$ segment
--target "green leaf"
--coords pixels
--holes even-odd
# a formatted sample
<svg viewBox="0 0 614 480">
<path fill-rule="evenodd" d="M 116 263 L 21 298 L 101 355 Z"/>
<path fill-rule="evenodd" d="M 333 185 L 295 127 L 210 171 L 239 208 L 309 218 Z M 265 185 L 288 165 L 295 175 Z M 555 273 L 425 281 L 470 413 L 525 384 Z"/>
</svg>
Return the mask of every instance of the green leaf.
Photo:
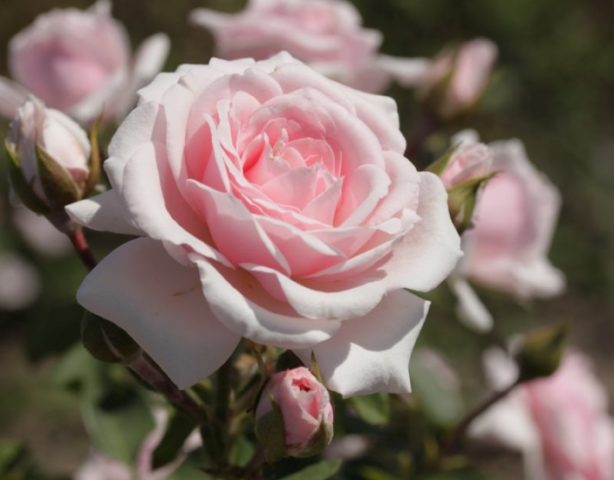
<svg viewBox="0 0 614 480">
<path fill-rule="evenodd" d="M 27 208 L 38 214 L 48 214 L 50 210 L 43 200 L 37 197 L 32 187 L 25 178 L 21 169 L 19 159 L 14 147 L 7 141 L 5 144 L 5 150 L 9 166 L 9 175 L 11 184 L 15 192 Z"/>
<path fill-rule="evenodd" d="M 153 468 L 157 469 L 171 463 L 177 456 L 186 440 L 196 427 L 195 421 L 192 417 L 176 410 L 169 420 L 164 436 L 153 453 L 152 464 Z"/>
<path fill-rule="evenodd" d="M 391 474 L 383 470 L 373 467 L 366 466 L 360 469 L 360 473 L 361 477 L 360 478 L 364 480 L 398 480 L 399 477 Z"/>
<path fill-rule="evenodd" d="M 390 417 L 390 399 L 389 395 L 382 393 L 377 393 L 372 395 L 362 396 L 358 396 L 350 398 L 349 402 L 362 420 L 371 425 L 380 426 L 388 424 Z"/>
<path fill-rule="evenodd" d="M 444 427 L 452 427 L 458 422 L 465 412 L 465 407 L 464 402 L 460 393 L 456 388 L 450 385 L 424 361 L 420 355 L 414 355 L 411 364 L 411 374 L 413 394 L 420 400 L 420 406 L 428 418 L 437 425 Z"/>
<path fill-rule="evenodd" d="M 232 465 L 241 466 L 245 466 L 250 460 L 253 456 L 255 451 L 255 447 L 245 436 L 241 436 L 233 442 L 229 454 L 229 461 Z"/>
<path fill-rule="evenodd" d="M 130 465 L 134 463 L 138 451 L 147 434 L 154 428 L 154 424 L 149 407 L 140 395 L 133 393 L 125 397 L 121 402 L 113 401 L 111 405 L 107 405 L 103 402 L 86 402 L 83 409 L 83 417 L 86 428 L 94 444 L 95 448 L 111 457 Z"/>
<path fill-rule="evenodd" d="M 280 480 L 325 480 L 330 478 L 338 472 L 341 467 L 342 463 L 340 460 L 329 460 L 325 461 L 322 461 L 307 467 L 300 471 L 284 477 Z"/>
<path fill-rule="evenodd" d="M 19 442 L 8 440 L 0 441 L 0 475 L 9 472 L 16 464 L 20 462 L 25 454 L 24 446 Z"/>
<path fill-rule="evenodd" d="M 48 202 L 52 209 L 61 209 L 66 205 L 74 202 L 82 198 L 82 192 L 68 171 L 39 146 L 35 145 L 38 171 L 43 189 Z"/>
</svg>

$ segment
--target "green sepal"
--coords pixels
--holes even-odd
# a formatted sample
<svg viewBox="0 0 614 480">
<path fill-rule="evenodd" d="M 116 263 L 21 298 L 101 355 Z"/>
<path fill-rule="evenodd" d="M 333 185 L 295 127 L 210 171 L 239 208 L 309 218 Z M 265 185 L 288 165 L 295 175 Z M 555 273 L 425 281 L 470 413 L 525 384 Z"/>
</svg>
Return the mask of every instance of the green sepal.
<svg viewBox="0 0 614 480">
<path fill-rule="evenodd" d="M 38 171 L 41 183 L 51 209 L 63 209 L 64 206 L 74 202 L 82 198 L 82 193 L 80 188 L 73 179 L 69 172 L 55 160 L 36 143 L 35 149 Z"/>
<path fill-rule="evenodd" d="M 326 480 L 333 477 L 338 472 L 342 465 L 342 461 L 336 459 L 334 460 L 326 460 L 310 465 L 299 471 L 283 477 L 281 480 Z"/>
<path fill-rule="evenodd" d="M 175 411 L 169 420 L 163 437 L 153 453 L 151 466 L 154 470 L 162 467 L 170 463 L 177 458 L 186 440 L 196 427 L 196 423 L 193 417 L 182 412 Z"/>
<path fill-rule="evenodd" d="M 376 394 L 356 396 L 350 398 L 349 403 L 363 421 L 371 425 L 378 426 L 382 426 L 387 425 L 390 419 L 391 411 L 389 395 L 384 393 L 376 393 Z"/>
<path fill-rule="evenodd" d="M 441 176 L 449 164 L 451 159 L 458 149 L 458 145 L 454 145 L 447 150 L 442 156 L 433 162 L 428 166 L 426 170 L 438 176 Z"/>
<path fill-rule="evenodd" d="M 123 330 L 112 323 L 86 311 L 81 323 L 81 337 L 83 344 L 93 357 L 101 361 L 109 363 L 118 363 L 128 361 L 140 352 L 141 350 L 137 343 Z"/>
<path fill-rule="evenodd" d="M 26 207 L 36 213 L 43 215 L 50 213 L 49 207 L 35 193 L 32 186 L 26 180 L 21 169 L 21 163 L 18 155 L 13 145 L 6 140 L 4 144 L 7 158 L 8 157 L 10 182 L 15 192 Z"/>
<path fill-rule="evenodd" d="M 315 352 L 312 351 L 310 364 L 309 369 L 311 372 L 316 378 L 320 383 L 324 383 L 323 378 L 319 364 L 316 357 Z"/>
<path fill-rule="evenodd" d="M 263 449 L 266 461 L 271 464 L 280 459 L 288 455 L 285 443 L 285 430 L 283 416 L 280 407 L 271 396 L 270 400 L 272 408 L 271 411 L 262 416 L 257 420 L 255 429 L 256 435 Z"/>
<path fill-rule="evenodd" d="M 333 435 L 333 426 L 326 424 L 324 420 L 322 420 L 318 429 L 310 440 L 307 446 L 300 449 L 288 449 L 288 455 L 299 458 L 309 457 L 322 453 L 329 444 Z"/>
<path fill-rule="evenodd" d="M 468 229 L 472 228 L 472 222 L 473 216 L 477 202 L 477 198 L 480 191 L 486 184 L 491 179 L 497 174 L 495 173 L 489 175 L 470 179 L 453 187 L 448 190 L 448 205 L 451 216 L 460 235 Z"/>
<path fill-rule="evenodd" d="M 516 357 L 520 372 L 520 380 L 523 382 L 552 375 L 559 367 L 565 348 L 569 330 L 569 325 L 565 322 L 555 324 L 543 327 L 528 333 L 524 338 Z"/>
<path fill-rule="evenodd" d="M 99 129 L 101 121 L 99 117 L 92 125 L 89 132 L 89 138 L 91 149 L 91 154 L 89 164 L 89 172 L 83 191 L 84 196 L 86 196 L 95 189 L 100 179 L 102 162 L 101 158 L 99 140 Z"/>
</svg>

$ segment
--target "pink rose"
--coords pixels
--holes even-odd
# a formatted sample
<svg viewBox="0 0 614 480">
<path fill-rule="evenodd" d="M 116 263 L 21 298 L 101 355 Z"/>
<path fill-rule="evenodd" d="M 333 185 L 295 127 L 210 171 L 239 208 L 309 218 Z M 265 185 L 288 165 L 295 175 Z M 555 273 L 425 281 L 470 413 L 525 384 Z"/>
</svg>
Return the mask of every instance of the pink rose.
<svg viewBox="0 0 614 480">
<path fill-rule="evenodd" d="M 11 41 L 9 47 L 9 67 L 13 77 L 22 87 L 17 86 L 12 82 L 0 77 L 0 100 L 4 100 L 0 114 L 11 118 L 15 113 L 15 109 L 25 100 L 25 90 L 30 92 L 51 107 L 68 114 L 82 122 L 92 121 L 103 112 L 108 117 L 121 115 L 133 101 L 136 90 L 151 79 L 160 70 L 168 51 L 168 38 L 162 34 L 152 36 L 143 43 L 132 60 L 130 56 L 129 43 L 125 29 L 110 16 L 110 1 L 100 0 L 86 12 L 74 8 L 57 9 L 38 17 L 34 23 L 16 35 Z"/>
<path fill-rule="evenodd" d="M 428 65 L 426 59 L 404 59 L 377 54 L 382 38 L 380 32 L 362 27 L 359 13 L 351 3 L 343 0 L 250 0 L 246 9 L 236 14 L 226 14 L 203 8 L 194 10 L 191 14 L 192 21 L 211 30 L 216 40 L 216 53 L 222 58 L 232 59 L 250 57 L 261 60 L 284 50 L 333 79 L 362 90 L 376 92 L 384 90 L 393 78 L 408 86 L 415 85 L 421 81 Z"/>
<path fill-rule="evenodd" d="M 229 357 L 242 336 L 256 342 L 292 350 L 307 363 L 314 352 L 329 387 L 345 395 L 378 391 L 409 392 L 408 360 L 429 304 L 404 289 L 427 291 L 442 282 L 460 257 L 460 241 L 448 214 L 444 184 L 432 173 L 420 172 L 403 156 L 406 144 L 399 130 L 397 109 L 393 99 L 366 94 L 329 80 L 285 53 L 265 61 L 213 59 L 209 65 L 184 65 L 174 73 L 160 74 L 152 84 L 140 91 L 141 102 L 120 127 L 109 147 L 111 158 L 104 162 L 113 190 L 67 207 L 73 219 L 91 228 L 140 235 L 112 253 L 86 278 L 77 295 L 81 305 L 127 330 L 180 387 L 188 386 L 212 373 Z"/>
<path fill-rule="evenodd" d="M 431 64 L 428 70 L 422 78 L 422 85 L 418 93 L 422 98 L 434 100 L 437 113 L 444 118 L 449 118 L 463 113 L 474 106 L 487 86 L 498 52 L 496 45 L 490 40 L 479 38 L 462 44 L 458 49 L 443 51 Z"/>
<path fill-rule="evenodd" d="M 551 296 L 560 293 L 564 287 L 564 275 L 549 263 L 547 255 L 557 219 L 561 199 L 557 190 L 544 175 L 539 173 L 529 161 L 522 143 L 517 140 L 494 142 L 489 145 L 493 158 L 493 170 L 497 173 L 488 183 L 481 194 L 476 208 L 475 227 L 465 234 L 463 246 L 466 254 L 461 267 L 463 275 L 485 286 L 501 290 L 522 298 Z"/>
<path fill-rule="evenodd" d="M 273 408 L 273 402 L 281 413 L 284 429 L 284 439 L 270 438 L 278 432 L 257 429 L 261 440 L 266 448 L 267 444 L 283 441 L 283 448 L 290 456 L 303 456 L 315 442 L 321 448 L 330 443 L 333 433 L 333 411 L 328 391 L 314 376 L 307 368 L 301 367 L 277 373 L 271 377 L 262 394 L 256 412 L 256 421 L 259 426 L 265 425 L 263 421 L 267 415 L 274 415 Z M 324 434 L 324 439 L 316 438 Z"/>
<path fill-rule="evenodd" d="M 587 359 L 579 353 L 572 353 L 567 355 L 558 371 L 551 377 L 530 382 L 520 387 L 478 419 L 472 428 L 472 435 L 481 438 L 487 437 L 497 439 L 509 447 L 523 451 L 525 455 L 528 478 L 536 480 L 614 480 L 614 423 L 608 412 L 606 391 L 595 377 Z M 498 388 L 513 380 L 517 374 L 514 364 L 501 350 L 488 351 L 485 362 L 491 383 Z"/>
</svg>

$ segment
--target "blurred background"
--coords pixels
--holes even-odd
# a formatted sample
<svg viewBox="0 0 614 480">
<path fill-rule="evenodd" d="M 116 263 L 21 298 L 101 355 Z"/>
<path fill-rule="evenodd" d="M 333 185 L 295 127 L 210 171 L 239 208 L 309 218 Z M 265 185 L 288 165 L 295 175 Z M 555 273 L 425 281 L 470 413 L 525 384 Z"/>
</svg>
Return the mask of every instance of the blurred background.
<svg viewBox="0 0 614 480">
<path fill-rule="evenodd" d="M 558 298 L 519 305 L 495 293 L 478 290 L 495 317 L 497 333 L 506 337 L 544 323 L 567 319 L 572 325 L 571 342 L 589 354 L 610 393 L 614 394 L 613 346 L 614 332 L 614 33 L 614 3 L 609 0 L 428 0 L 354 0 L 367 26 L 384 32 L 382 52 L 400 56 L 433 56 L 446 45 L 479 36 L 491 38 L 501 49 L 496 73 L 476 115 L 444 128 L 441 141 L 462 128 L 476 128 L 485 142 L 516 137 L 524 141 L 531 160 L 561 189 L 563 200 L 561 216 L 550 257 L 554 265 L 566 272 L 568 285 L 566 293 Z M 122 438 L 122 417 L 93 421 L 74 392 L 87 389 L 87 375 L 102 375 L 110 382 L 122 382 L 121 372 L 103 371 L 77 347 L 81 311 L 74 301 L 74 294 L 85 272 L 64 241 L 48 232 L 43 220 L 37 223 L 24 212 L 11 209 L 4 161 L 0 174 L 0 462 L 24 461 L 47 473 L 39 478 L 67 478 L 87 456 L 90 443 L 81 417 L 90 418 L 87 430 L 98 429 L 102 439 L 111 445 L 128 440 Z M 242 8 L 243 0 L 116 0 L 112 12 L 127 28 L 134 46 L 153 32 L 167 32 L 172 39 L 172 50 L 165 69 L 171 70 L 183 62 L 207 62 L 213 51 L 213 38 L 203 29 L 186 25 L 188 11 L 201 5 L 228 11 Z M 479 364 L 480 352 L 490 341 L 466 330 L 455 319 L 451 294 L 441 288 L 419 342 L 443 353 L 460 374 L 467 404 L 475 402 L 484 384 Z M 91 1 L 49 0 L 0 0 L 0 73 L 6 75 L 6 46 L 13 35 L 32 22 L 38 14 L 56 7 L 88 7 Z M 519 479 L 522 475 L 518 457 L 478 451 L 482 468 L 496 479 Z M 394 85 L 387 93 L 397 98 L 404 132 L 411 133 L 417 106 L 412 92 Z M 93 238 L 95 251 L 100 257 L 109 251 L 115 239 L 100 235 Z M 115 405 L 112 398 L 100 408 Z M 139 428 L 146 432 L 148 419 Z M 6 122 L 1 122 L 0 131 L 5 132 Z M 414 159 L 425 164 L 429 159 Z"/>
</svg>

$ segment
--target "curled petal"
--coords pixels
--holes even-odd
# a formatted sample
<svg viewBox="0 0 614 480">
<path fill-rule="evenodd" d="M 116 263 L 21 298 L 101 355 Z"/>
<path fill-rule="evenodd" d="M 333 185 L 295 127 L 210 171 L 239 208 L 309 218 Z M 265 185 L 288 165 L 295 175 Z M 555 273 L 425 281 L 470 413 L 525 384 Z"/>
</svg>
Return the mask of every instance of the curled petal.
<svg viewBox="0 0 614 480">
<path fill-rule="evenodd" d="M 410 392 L 409 365 L 410 356 L 429 308 L 429 303 L 406 291 L 397 291 L 386 296 L 382 302 L 366 316 L 343 323 L 342 327 L 332 339 L 309 349 L 294 351 L 304 362 L 309 363 L 313 351 L 328 387 L 344 396 L 362 395 L 376 392 L 405 393 Z"/>
</svg>

